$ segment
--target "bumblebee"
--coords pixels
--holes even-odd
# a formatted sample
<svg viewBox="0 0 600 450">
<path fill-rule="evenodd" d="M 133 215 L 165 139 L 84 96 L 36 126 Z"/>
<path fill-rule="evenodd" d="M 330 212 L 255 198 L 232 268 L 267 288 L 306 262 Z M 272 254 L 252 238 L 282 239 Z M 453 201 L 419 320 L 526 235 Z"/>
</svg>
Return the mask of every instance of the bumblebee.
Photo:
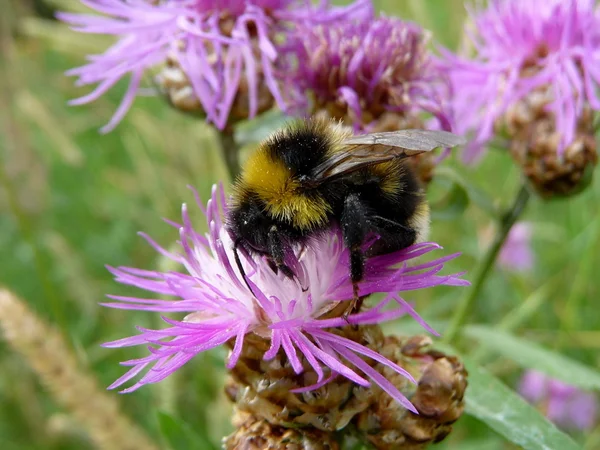
<svg viewBox="0 0 600 450">
<path fill-rule="evenodd" d="M 340 228 L 344 244 L 350 251 L 350 274 L 354 295 L 353 310 L 359 298 L 359 283 L 363 277 L 366 258 L 403 249 L 427 238 L 429 227 L 429 209 L 423 190 L 406 158 L 441 147 L 452 147 L 464 143 L 462 138 L 445 131 L 407 130 L 377 133 L 355 136 L 336 122 L 314 119 L 308 119 L 293 123 L 270 137 L 257 148 L 244 165 L 241 175 L 235 183 L 231 207 L 228 214 L 227 225 L 234 240 L 234 253 L 239 270 L 245 275 L 237 252 L 266 256 L 271 268 L 291 278 L 295 276 L 291 262 L 295 244 L 306 244 L 309 239 L 335 226 Z M 365 241 L 370 236 L 378 236 L 377 240 L 367 251 L 363 251 Z"/>
</svg>

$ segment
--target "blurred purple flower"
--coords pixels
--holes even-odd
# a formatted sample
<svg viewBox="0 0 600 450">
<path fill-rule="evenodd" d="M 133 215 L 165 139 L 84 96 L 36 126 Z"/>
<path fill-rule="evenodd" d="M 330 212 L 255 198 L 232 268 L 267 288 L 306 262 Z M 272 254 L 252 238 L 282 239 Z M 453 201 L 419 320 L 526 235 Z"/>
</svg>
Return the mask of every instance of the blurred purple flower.
<svg viewBox="0 0 600 450">
<path fill-rule="evenodd" d="M 546 416 L 557 425 L 567 429 L 575 429 L 584 430 L 592 428 L 596 422 L 598 411 L 598 400 L 594 394 L 585 392 L 577 388 L 533 370 L 527 370 L 522 378 L 519 389 L 522 396 L 530 402 L 542 408 Z"/>
<path fill-rule="evenodd" d="M 464 33 L 473 45 L 475 52 L 473 59 L 458 56 L 446 51 L 443 63 L 451 77 L 454 94 L 453 104 L 455 117 L 459 118 L 456 133 L 472 132 L 474 137 L 464 154 L 467 161 L 473 161 L 482 154 L 484 145 L 492 138 L 497 120 L 519 101 L 536 90 L 542 89 L 546 111 L 553 113 L 560 140 L 558 150 L 560 155 L 574 139 L 578 120 L 584 108 L 600 109 L 598 90 L 600 82 L 600 12 L 593 0 L 490 0 L 487 9 L 469 12 L 472 23 L 468 23 Z"/>
<path fill-rule="evenodd" d="M 84 33 L 115 35 L 120 39 L 102 55 L 88 56 L 89 63 L 66 73 L 78 77 L 77 85 L 98 84 L 91 93 L 70 102 L 75 105 L 88 103 L 97 99 L 122 78 L 129 74 L 130 82 L 122 101 L 109 123 L 101 129 L 104 133 L 112 130 L 125 115 L 139 91 L 141 80 L 149 69 L 164 63 L 169 58 L 173 58 L 189 80 L 194 94 L 202 106 L 208 120 L 221 129 L 226 126 L 229 113 L 241 82 L 247 83 L 249 111 L 251 117 L 257 112 L 259 83 L 265 83 L 280 108 L 285 108 L 285 102 L 275 76 L 278 54 L 275 39 L 298 25 L 310 26 L 317 23 L 326 23 L 349 16 L 370 14 L 371 6 L 368 0 L 358 0 L 355 4 L 345 7 L 331 8 L 328 0 L 323 0 L 317 5 L 312 5 L 310 0 L 164 0 L 159 2 L 148 0 L 80 0 L 83 4 L 107 16 L 61 13 L 57 17 L 73 26 L 74 30 Z"/>
<path fill-rule="evenodd" d="M 394 18 L 380 17 L 366 17 L 361 20 L 346 20 L 330 25 L 326 24 L 314 27 L 299 27 L 291 41 L 292 52 L 300 62 L 292 76 L 292 84 L 300 91 L 300 98 L 306 99 L 308 93 L 312 94 L 315 103 L 314 109 L 327 109 L 335 117 L 348 116 L 356 131 L 360 129 L 369 130 L 369 125 L 387 111 L 407 116 L 430 114 L 437 119 L 439 128 L 451 130 L 450 118 L 443 106 L 449 96 L 448 84 L 443 72 L 436 65 L 427 48 L 429 34 L 417 25 Z"/>
<path fill-rule="evenodd" d="M 352 285 L 349 278 L 348 260 L 349 254 L 336 231 L 313 242 L 300 253 L 295 268 L 301 283 L 273 273 L 267 261 L 261 258 L 253 260 L 241 255 L 250 290 L 242 278 L 234 262 L 233 243 L 224 223 L 225 196 L 222 188 L 215 188 L 205 209 L 195 197 L 206 218 L 210 232 L 203 236 L 193 229 L 185 204 L 182 213 L 182 225 L 169 222 L 179 230 L 182 254 L 169 253 L 145 235 L 151 245 L 164 256 L 182 264 L 188 273 L 151 271 L 125 267 L 109 268 L 118 282 L 141 288 L 156 294 L 174 296 L 173 300 L 110 296 L 116 302 L 104 304 L 113 308 L 170 313 L 189 313 L 182 321 L 162 317 L 170 327 L 162 330 L 139 329 L 140 334 L 104 344 L 111 348 L 141 345 L 148 346 L 149 356 L 122 363 L 133 368 L 109 387 L 120 386 L 147 369 L 146 373 L 132 386 L 122 392 L 130 392 L 145 384 L 157 382 L 168 376 L 199 353 L 221 345 L 229 341 L 234 342 L 227 364 L 228 369 L 234 367 L 240 355 L 246 334 L 253 333 L 271 341 L 270 349 L 263 355 L 266 360 L 273 358 L 280 350 L 284 352 L 294 370 L 300 374 L 303 369 L 299 355 L 305 357 L 318 376 L 318 384 L 302 388 L 298 392 L 314 389 L 341 375 L 362 386 L 369 386 L 371 380 L 408 408 L 415 411 L 409 401 L 386 379 L 361 358 L 369 357 L 414 381 L 408 372 L 374 351 L 328 330 L 350 324 L 363 325 L 392 320 L 406 314 L 411 315 L 429 331 L 434 332 L 399 295 L 399 291 L 408 291 L 440 285 L 466 285 L 460 274 L 439 276 L 445 262 L 458 256 L 452 255 L 431 261 L 408 265 L 416 258 L 441 247 L 432 243 L 422 243 L 392 254 L 370 258 L 367 263 L 365 280 L 360 283 L 360 296 L 382 291 L 389 295 L 371 310 L 350 315 L 347 320 L 341 317 L 324 319 L 319 318 L 339 303 L 352 298 Z M 391 302 L 395 308 L 384 309 Z"/>
<path fill-rule="evenodd" d="M 520 222 L 513 226 L 500 252 L 498 260 L 499 264 L 507 270 L 514 271 L 526 271 L 532 268 L 534 261 L 534 255 L 531 246 L 531 242 L 532 228 L 530 223 Z"/>
</svg>

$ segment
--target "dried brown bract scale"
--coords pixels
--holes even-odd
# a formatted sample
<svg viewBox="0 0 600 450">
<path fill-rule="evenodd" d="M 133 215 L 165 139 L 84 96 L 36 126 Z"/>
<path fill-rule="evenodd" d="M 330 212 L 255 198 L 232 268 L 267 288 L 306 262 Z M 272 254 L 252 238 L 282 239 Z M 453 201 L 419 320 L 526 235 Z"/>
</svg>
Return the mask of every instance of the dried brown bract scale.
<svg viewBox="0 0 600 450">
<path fill-rule="evenodd" d="M 263 355 L 268 350 L 269 342 L 255 336 L 249 336 L 237 365 L 231 372 L 231 377 L 225 388 L 228 396 L 237 408 L 272 424 L 286 427 L 303 427 L 332 432 L 342 429 L 348 425 L 357 414 L 367 409 L 374 400 L 374 391 L 357 385 L 343 377 L 338 377 L 324 386 L 312 391 L 301 393 L 293 393 L 289 391 L 317 383 L 317 377 L 307 361 L 303 359 L 304 373 L 297 375 L 283 352 L 279 352 L 275 358 L 269 361 L 263 360 Z M 342 336 L 364 345 L 376 351 L 385 341 L 379 326 L 365 326 L 357 327 L 347 326 L 334 332 Z"/>
<path fill-rule="evenodd" d="M 266 420 L 242 411 L 235 410 L 233 421 L 235 431 L 223 440 L 223 449 L 228 450 L 339 450 L 340 446 L 337 442 L 334 434 L 310 428 L 306 429 L 297 429 L 287 428 L 271 424 Z"/>
<path fill-rule="evenodd" d="M 354 422 L 361 435 L 378 450 L 414 450 L 426 448 L 429 444 L 441 441 L 450 433 L 453 424 L 462 414 L 464 407 L 463 399 L 467 384 L 467 373 L 463 365 L 457 358 L 429 349 L 431 341 L 428 337 L 420 336 L 401 338 L 391 336 L 385 338 L 385 343 L 379 350 L 382 354 L 411 372 L 418 381 L 416 387 L 384 368 L 381 373 L 401 390 L 407 394 L 419 412 L 418 416 L 391 400 L 388 396 L 375 394 L 377 401 L 372 404 L 369 409 L 358 415 Z"/>
<path fill-rule="evenodd" d="M 574 140 L 559 153 L 560 135 L 556 128 L 556 119 L 547 107 L 551 100 L 549 89 L 538 89 L 514 105 L 505 115 L 503 121 L 497 124 L 497 128 L 503 128 L 507 134 L 510 142 L 509 146 L 511 154 L 540 196 L 548 198 L 574 195 L 584 189 L 590 182 L 594 167 L 597 163 L 597 144 L 594 134 L 594 114 L 589 107 L 584 107 L 582 115 L 578 118 Z"/>
<path fill-rule="evenodd" d="M 160 70 L 155 77 L 155 81 L 158 87 L 173 107 L 184 112 L 193 113 L 204 113 L 202 106 L 194 91 L 187 74 L 185 72 L 172 51 L 167 57 L 164 65 Z"/>
<path fill-rule="evenodd" d="M 315 383 L 316 376 L 304 360 L 306 374 L 296 375 L 282 354 L 269 362 L 262 361 L 262 356 L 266 350 L 267 342 L 257 338 L 247 344 L 226 388 L 227 395 L 234 403 L 241 424 L 233 423 L 238 429 L 226 442 L 240 442 L 243 435 L 251 436 L 252 445 L 267 445 L 265 441 L 256 441 L 251 430 L 261 429 L 274 432 L 277 439 L 288 431 L 292 445 L 308 433 L 324 433 L 321 440 L 324 445 L 332 445 L 327 439 L 333 432 L 369 443 L 376 449 L 389 450 L 422 449 L 445 438 L 450 432 L 453 424 L 462 414 L 464 407 L 463 399 L 467 384 L 467 373 L 462 363 L 456 358 L 430 349 L 432 339 L 422 336 L 408 338 L 384 337 L 378 327 L 345 327 L 341 334 L 374 349 L 410 372 L 419 383 L 415 386 L 405 378 L 378 364 L 373 365 L 399 390 L 408 397 L 418 410 L 418 415 L 407 410 L 378 387 L 366 389 L 338 377 L 328 384 L 312 392 L 301 394 L 289 393 L 291 389 Z"/>
</svg>

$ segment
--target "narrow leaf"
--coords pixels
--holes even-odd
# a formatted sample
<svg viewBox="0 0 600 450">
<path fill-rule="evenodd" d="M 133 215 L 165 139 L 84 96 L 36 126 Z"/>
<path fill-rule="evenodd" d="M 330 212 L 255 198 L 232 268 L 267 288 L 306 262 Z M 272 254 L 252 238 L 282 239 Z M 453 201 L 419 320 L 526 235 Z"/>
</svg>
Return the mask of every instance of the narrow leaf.
<svg viewBox="0 0 600 450">
<path fill-rule="evenodd" d="M 500 330 L 482 326 L 468 326 L 465 331 L 466 335 L 479 341 L 481 345 L 490 349 L 515 362 L 523 368 L 532 369 L 542 372 L 549 376 L 583 389 L 600 389 L 600 372 L 562 355 L 554 352 L 529 341 Z"/>
<path fill-rule="evenodd" d="M 466 393 L 466 413 L 475 417 L 483 422 L 510 441 L 522 447 L 526 450 L 582 450 L 568 435 L 561 431 L 532 406 L 490 373 L 484 369 L 475 365 L 471 362 L 463 359 L 469 372 L 468 380 L 469 384 Z"/>
</svg>

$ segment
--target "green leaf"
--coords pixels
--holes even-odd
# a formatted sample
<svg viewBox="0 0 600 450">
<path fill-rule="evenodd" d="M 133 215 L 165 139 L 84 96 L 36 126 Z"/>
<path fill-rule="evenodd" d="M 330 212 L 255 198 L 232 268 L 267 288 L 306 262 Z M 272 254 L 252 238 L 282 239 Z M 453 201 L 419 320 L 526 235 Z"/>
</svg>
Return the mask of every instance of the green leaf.
<svg viewBox="0 0 600 450">
<path fill-rule="evenodd" d="M 526 450 L 578 450 L 582 449 L 570 437 L 558 429 L 533 407 L 512 390 L 483 368 L 475 365 L 470 361 L 463 359 L 469 373 L 465 402 L 466 406 L 466 413 L 475 417 L 483 422 L 510 441 L 522 447 Z"/>
<path fill-rule="evenodd" d="M 600 389 L 600 372 L 562 355 L 503 331 L 483 326 L 468 326 L 465 331 L 466 335 L 479 341 L 484 346 L 515 362 L 522 367 L 537 370 L 567 383 L 585 389 Z"/>
<path fill-rule="evenodd" d="M 207 438 L 196 433 L 190 425 L 180 419 L 173 416 L 163 411 L 159 411 L 157 414 L 160 430 L 166 442 L 172 450 L 205 449 L 217 449 Z"/>
<path fill-rule="evenodd" d="M 461 439 L 460 444 L 460 450 L 506 450 L 506 441 L 497 435 L 491 435 L 491 431 L 489 436 L 485 438 L 473 439 L 469 438 Z M 434 450 L 453 450 L 457 448 L 456 443 L 449 439 L 431 448 Z M 483 427 L 488 428 L 484 425 L 480 425 Z"/>
<path fill-rule="evenodd" d="M 469 203 L 469 196 L 464 187 L 457 183 L 453 183 L 448 194 L 440 200 L 431 204 L 431 215 L 433 220 L 452 220 L 461 216 L 467 208 Z"/>
<path fill-rule="evenodd" d="M 455 170 L 447 166 L 436 168 L 434 180 L 448 180 L 455 184 L 460 186 L 466 193 L 470 201 L 488 214 L 493 217 L 499 217 L 500 213 L 493 199 L 489 195 L 473 184 Z"/>
</svg>

